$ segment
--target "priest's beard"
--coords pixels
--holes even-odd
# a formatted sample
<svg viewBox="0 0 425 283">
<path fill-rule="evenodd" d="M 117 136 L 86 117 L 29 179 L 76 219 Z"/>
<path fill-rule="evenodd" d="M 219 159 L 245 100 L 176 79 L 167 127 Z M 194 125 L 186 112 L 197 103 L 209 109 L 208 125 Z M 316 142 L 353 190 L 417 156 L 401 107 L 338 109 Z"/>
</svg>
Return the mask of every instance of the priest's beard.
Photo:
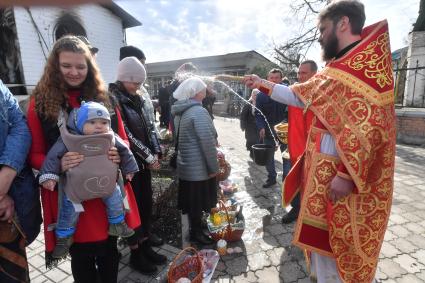
<svg viewBox="0 0 425 283">
<path fill-rule="evenodd" d="M 322 47 L 322 59 L 326 62 L 327 62 L 334 58 L 338 53 L 338 48 L 339 42 L 337 37 L 336 36 L 336 31 L 335 26 L 332 32 L 326 40 L 322 40 L 320 43 Z"/>
</svg>

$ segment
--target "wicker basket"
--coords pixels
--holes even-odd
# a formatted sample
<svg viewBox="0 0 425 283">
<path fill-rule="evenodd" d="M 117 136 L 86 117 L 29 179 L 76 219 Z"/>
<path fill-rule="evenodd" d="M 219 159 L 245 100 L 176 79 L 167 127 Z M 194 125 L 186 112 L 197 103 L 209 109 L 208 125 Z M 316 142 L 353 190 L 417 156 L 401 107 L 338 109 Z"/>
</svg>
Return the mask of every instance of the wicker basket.
<svg viewBox="0 0 425 283">
<path fill-rule="evenodd" d="M 225 159 L 225 155 L 219 150 L 218 149 L 217 158 L 217 159 L 219 167 L 219 171 L 217 175 L 217 179 L 218 181 L 222 181 L 226 180 L 229 176 L 231 171 L 231 166 Z"/>
<path fill-rule="evenodd" d="M 221 161 L 219 161 L 219 171 L 217 175 L 217 179 L 218 181 L 222 181 L 226 180 L 229 176 L 231 171 L 231 167 L 229 163 L 227 161 L 223 160 Z"/>
<path fill-rule="evenodd" d="M 177 282 L 180 278 L 185 277 L 189 279 L 194 283 L 201 283 L 203 279 L 203 259 L 201 255 L 197 251 L 197 250 L 191 247 L 188 247 L 181 251 L 174 259 L 172 263 L 168 272 L 168 283 L 173 283 Z"/>
<path fill-rule="evenodd" d="M 237 223 L 232 223 L 229 214 L 228 208 L 226 207 L 224 202 L 220 200 L 219 203 L 219 210 L 224 212 L 226 216 L 227 221 L 227 225 L 215 226 L 211 221 L 211 217 L 208 217 L 207 220 L 208 227 L 211 237 L 216 241 L 223 239 L 229 242 L 240 241 L 245 228 L 245 222 L 243 216 Z M 243 213 L 238 211 L 237 213 Z"/>
<path fill-rule="evenodd" d="M 288 143 L 288 123 L 286 123 L 282 122 L 274 126 L 274 128 L 276 132 L 278 138 L 281 143 L 286 144 Z"/>
</svg>

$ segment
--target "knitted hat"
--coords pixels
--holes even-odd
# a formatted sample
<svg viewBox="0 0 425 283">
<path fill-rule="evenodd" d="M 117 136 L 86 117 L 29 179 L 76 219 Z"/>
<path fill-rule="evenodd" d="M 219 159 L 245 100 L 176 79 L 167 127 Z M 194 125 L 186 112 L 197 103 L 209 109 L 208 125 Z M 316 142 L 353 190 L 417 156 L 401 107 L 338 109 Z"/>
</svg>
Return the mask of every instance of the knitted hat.
<svg viewBox="0 0 425 283">
<path fill-rule="evenodd" d="M 146 79 L 146 71 L 144 67 L 139 60 L 135 57 L 126 57 L 119 62 L 117 70 L 117 76 L 116 80 L 118 81 L 125 82 L 144 83 Z"/>
<path fill-rule="evenodd" d="M 110 126 L 111 121 L 109 112 L 106 107 L 101 104 L 100 103 L 91 101 L 92 102 L 82 102 L 81 106 L 78 110 L 76 116 L 76 126 L 79 133 L 83 133 L 83 128 L 85 123 L 91 120 L 99 118 L 104 119 L 108 121 Z"/>
<path fill-rule="evenodd" d="M 119 59 L 121 60 L 127 57 L 131 57 L 133 56 L 140 60 L 146 60 L 145 53 L 144 55 L 143 51 L 136 47 L 129 45 L 131 46 L 124 46 L 120 48 L 120 55 Z"/>
<path fill-rule="evenodd" d="M 200 78 L 196 77 L 192 77 L 188 79 L 187 79 L 180 84 L 173 94 L 173 97 L 178 100 L 182 100 L 189 99 L 195 96 L 200 92 L 204 90 L 206 91 L 206 85 Z"/>
</svg>

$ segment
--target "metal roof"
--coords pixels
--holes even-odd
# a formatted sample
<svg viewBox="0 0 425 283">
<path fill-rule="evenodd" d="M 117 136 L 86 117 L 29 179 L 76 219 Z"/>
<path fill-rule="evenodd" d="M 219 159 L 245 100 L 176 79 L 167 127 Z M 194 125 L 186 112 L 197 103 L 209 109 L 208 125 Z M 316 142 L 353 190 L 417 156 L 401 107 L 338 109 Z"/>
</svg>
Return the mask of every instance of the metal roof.
<svg viewBox="0 0 425 283">
<path fill-rule="evenodd" d="M 247 70 L 247 63 L 249 63 L 250 59 L 266 62 L 271 62 L 271 61 L 259 53 L 254 50 L 249 51 L 230 53 L 219 55 L 189 58 L 174 60 L 159 62 L 148 63 L 147 66 L 149 76 L 163 75 L 165 73 L 170 73 L 174 74 L 175 70 L 182 64 L 187 62 L 191 62 L 204 71 L 209 72 L 213 72 L 219 70 L 227 69 L 240 70 Z"/>
<path fill-rule="evenodd" d="M 106 4 L 99 4 L 103 7 L 109 10 L 114 14 L 120 18 L 122 19 L 124 29 L 125 28 L 129 28 L 142 25 L 143 24 L 127 12 L 117 4 L 111 1 L 110 3 Z"/>
</svg>

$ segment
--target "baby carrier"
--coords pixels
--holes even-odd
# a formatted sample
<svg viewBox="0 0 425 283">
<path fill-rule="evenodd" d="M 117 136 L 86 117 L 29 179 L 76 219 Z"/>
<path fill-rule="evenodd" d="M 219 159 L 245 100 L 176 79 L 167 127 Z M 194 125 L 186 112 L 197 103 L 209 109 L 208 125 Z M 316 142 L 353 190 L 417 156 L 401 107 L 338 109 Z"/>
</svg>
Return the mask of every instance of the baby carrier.
<svg viewBox="0 0 425 283">
<path fill-rule="evenodd" d="M 69 152 L 77 152 L 84 155 L 84 160 L 77 166 L 70 169 L 65 172 L 65 177 L 63 181 L 63 185 L 64 191 L 69 199 L 74 203 L 80 203 L 85 200 L 110 196 L 115 189 L 117 184 L 118 172 L 118 164 L 115 163 L 108 159 L 108 151 L 115 143 L 114 133 L 111 131 L 105 134 L 83 135 L 76 135 L 69 132 L 66 125 L 66 119 L 63 111 L 58 120 L 58 124 L 63 142 Z"/>
</svg>

